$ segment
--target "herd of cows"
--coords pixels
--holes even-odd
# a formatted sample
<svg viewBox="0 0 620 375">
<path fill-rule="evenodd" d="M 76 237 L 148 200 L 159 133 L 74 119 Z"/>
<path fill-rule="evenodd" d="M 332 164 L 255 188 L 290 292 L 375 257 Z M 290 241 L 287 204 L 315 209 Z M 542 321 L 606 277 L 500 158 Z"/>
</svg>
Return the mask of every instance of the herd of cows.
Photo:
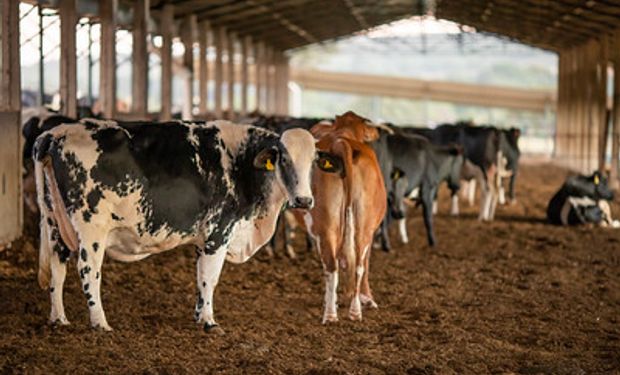
<svg viewBox="0 0 620 375">
<path fill-rule="evenodd" d="M 518 145 L 520 131 L 466 123 L 444 124 L 433 129 L 377 124 L 350 112 L 329 120 L 281 117 L 256 117 L 237 125 L 227 121 L 199 122 L 127 122 L 86 118 L 79 121 L 41 110 L 28 109 L 23 115 L 25 181 L 24 194 L 28 208 L 40 211 L 39 285 L 49 290 L 51 302 L 50 323 L 67 325 L 62 296 L 68 258 L 75 256 L 93 327 L 110 330 L 102 305 L 100 291 L 104 255 L 129 263 L 188 243 L 197 247 L 197 300 L 194 319 L 210 332 L 222 333 L 214 318 L 213 295 L 225 260 L 236 263 L 244 262 L 273 239 L 279 220 L 292 234 L 296 226 L 303 229 L 320 255 L 326 277 L 323 323 L 337 321 L 337 293 L 340 269 L 345 274 L 350 319 L 362 320 L 362 307 L 376 307 L 368 279 L 371 247 L 375 241 L 387 252 L 391 248 L 387 225 L 396 220 L 403 243 L 408 241 L 405 222 L 407 205 L 421 205 L 429 246 L 436 244 L 433 222 L 439 185 L 446 182 L 452 194 L 451 215 L 459 215 L 459 189 L 465 180 L 470 191 L 480 184 L 481 196 L 479 220 L 493 220 L 497 205 L 506 202 L 502 180 L 508 179 L 508 199 L 514 200 L 520 153 Z M 604 175 L 597 172 L 590 176 L 571 176 L 549 203 L 548 218 L 554 224 L 602 223 L 617 227 L 619 223 L 612 220 L 607 202 L 613 198 Z M 293 254 L 291 245 L 287 234 L 287 249 Z"/>
</svg>

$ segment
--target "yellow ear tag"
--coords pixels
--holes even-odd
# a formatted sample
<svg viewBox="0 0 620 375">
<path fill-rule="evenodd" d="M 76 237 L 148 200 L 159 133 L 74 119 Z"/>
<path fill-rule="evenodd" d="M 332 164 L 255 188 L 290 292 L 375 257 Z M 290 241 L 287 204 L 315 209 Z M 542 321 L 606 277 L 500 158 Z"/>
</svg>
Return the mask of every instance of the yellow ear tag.
<svg viewBox="0 0 620 375">
<path fill-rule="evenodd" d="M 599 177 L 600 176 L 596 175 L 594 177 L 594 184 L 597 185 L 600 183 Z"/>
<path fill-rule="evenodd" d="M 271 171 L 275 170 L 275 167 L 271 161 L 271 159 L 267 159 L 265 163 L 265 168 L 267 171 Z"/>
<path fill-rule="evenodd" d="M 333 168 L 333 166 L 329 160 L 325 159 L 324 162 L 323 166 L 325 169 L 329 169 Z"/>
</svg>

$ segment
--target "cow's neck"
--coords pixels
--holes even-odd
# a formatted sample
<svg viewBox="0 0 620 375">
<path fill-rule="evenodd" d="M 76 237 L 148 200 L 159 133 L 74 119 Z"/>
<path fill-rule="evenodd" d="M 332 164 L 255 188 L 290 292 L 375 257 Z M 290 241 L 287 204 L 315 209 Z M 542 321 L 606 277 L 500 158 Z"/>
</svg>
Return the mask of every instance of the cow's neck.
<svg viewBox="0 0 620 375">
<path fill-rule="evenodd" d="M 228 251 L 227 260 L 234 263 L 241 263 L 246 261 L 257 251 L 269 241 L 275 231 L 277 221 L 283 205 L 286 199 L 286 195 L 280 186 L 276 185 L 264 203 L 264 207 L 260 207 L 255 214 L 256 216 L 241 220 L 236 224 L 228 246 Z"/>
</svg>

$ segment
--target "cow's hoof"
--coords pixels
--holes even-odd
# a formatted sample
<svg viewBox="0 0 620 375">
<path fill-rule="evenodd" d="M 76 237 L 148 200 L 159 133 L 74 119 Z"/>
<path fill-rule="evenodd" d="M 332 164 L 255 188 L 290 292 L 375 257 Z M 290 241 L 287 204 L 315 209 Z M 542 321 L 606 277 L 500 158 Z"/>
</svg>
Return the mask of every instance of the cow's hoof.
<svg viewBox="0 0 620 375">
<path fill-rule="evenodd" d="M 323 317 L 322 324 L 335 323 L 339 322 L 338 321 L 338 319 L 337 314 L 325 314 Z"/>
<path fill-rule="evenodd" d="M 225 333 L 223 329 L 217 324 L 204 323 L 203 329 L 206 333 L 214 335 L 221 336 L 225 335 Z"/>
<path fill-rule="evenodd" d="M 349 316 L 350 320 L 355 321 L 361 321 L 362 319 L 362 312 L 360 311 L 349 311 Z"/>
<path fill-rule="evenodd" d="M 375 302 L 373 298 L 363 294 L 360 294 L 360 301 L 362 305 L 363 306 L 369 308 L 375 309 L 379 307 L 378 306 L 376 302 Z"/>
<path fill-rule="evenodd" d="M 98 324 L 92 325 L 92 328 L 95 330 L 105 332 L 112 332 L 113 330 L 107 323 L 105 324 Z"/>
<path fill-rule="evenodd" d="M 67 319 L 67 318 L 63 316 L 52 320 L 51 318 L 48 322 L 48 324 L 53 327 L 65 326 L 70 325 L 70 323 Z"/>
</svg>

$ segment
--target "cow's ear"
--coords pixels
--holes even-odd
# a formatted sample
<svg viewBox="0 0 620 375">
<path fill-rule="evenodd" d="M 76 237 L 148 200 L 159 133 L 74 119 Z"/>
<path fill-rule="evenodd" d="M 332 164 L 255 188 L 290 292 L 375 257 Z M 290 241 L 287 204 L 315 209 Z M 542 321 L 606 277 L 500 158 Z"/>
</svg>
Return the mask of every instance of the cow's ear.
<svg viewBox="0 0 620 375">
<path fill-rule="evenodd" d="M 403 171 L 395 167 L 390 176 L 393 181 L 396 181 L 403 177 L 405 174 Z"/>
<path fill-rule="evenodd" d="M 317 154 L 318 156 L 316 160 L 317 165 L 322 171 L 330 173 L 342 173 L 343 169 L 343 164 L 341 159 L 336 156 L 322 151 L 318 151 Z"/>
<path fill-rule="evenodd" d="M 270 171 L 270 172 L 275 170 L 278 156 L 278 150 L 274 147 L 264 149 L 258 153 L 254 160 L 254 167 L 261 170 Z"/>
</svg>

